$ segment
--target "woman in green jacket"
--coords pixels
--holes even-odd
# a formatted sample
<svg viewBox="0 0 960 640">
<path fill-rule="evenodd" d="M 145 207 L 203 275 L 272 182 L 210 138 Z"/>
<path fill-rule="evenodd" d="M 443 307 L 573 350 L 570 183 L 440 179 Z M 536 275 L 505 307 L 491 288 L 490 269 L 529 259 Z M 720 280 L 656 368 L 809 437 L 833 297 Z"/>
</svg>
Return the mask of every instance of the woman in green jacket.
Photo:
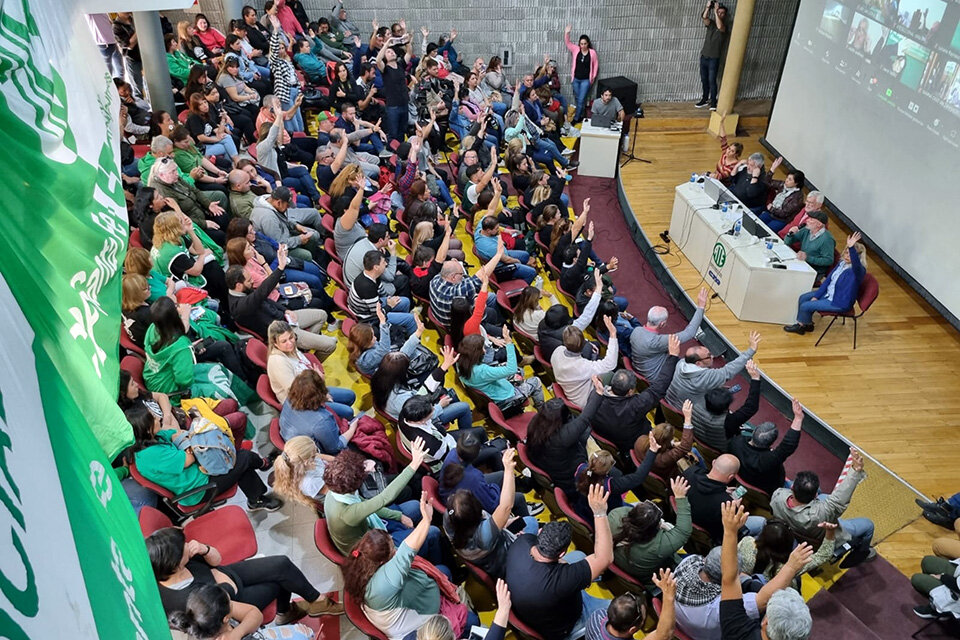
<svg viewBox="0 0 960 640">
<path fill-rule="evenodd" d="M 677 503 L 677 513 L 676 526 L 665 530 L 662 526 L 662 510 L 652 501 L 644 501 L 632 507 L 621 507 L 610 511 L 609 520 L 614 542 L 614 562 L 618 567 L 646 585 L 652 584 L 652 576 L 661 568 L 674 568 L 679 560 L 677 552 L 687 541 L 692 532 L 692 523 L 690 506 L 686 496 L 690 486 L 682 476 L 671 480 L 671 487 Z"/>
<path fill-rule="evenodd" d="M 151 256 L 154 262 L 154 268 L 164 279 L 171 278 L 176 282 L 184 282 L 191 286 L 203 288 L 213 297 L 220 301 L 220 315 L 228 315 L 229 303 L 224 273 L 213 250 L 205 247 L 195 230 L 193 221 L 182 213 L 171 211 L 159 214 L 154 221 Z"/>
<path fill-rule="evenodd" d="M 167 34 L 163 37 L 166 48 L 166 55 L 170 76 L 182 82 L 185 87 L 191 68 L 195 65 L 199 65 L 200 63 L 186 55 L 180 48 L 179 42 L 173 34 Z"/>
<path fill-rule="evenodd" d="M 202 191 L 217 191 L 228 193 L 227 181 L 228 173 L 212 162 L 197 149 L 189 132 L 183 125 L 177 125 L 170 134 L 174 147 L 173 158 L 181 172 L 189 174 L 198 167 L 202 170 L 193 185 Z"/>
<path fill-rule="evenodd" d="M 487 396 L 501 408 L 515 399 L 524 398 L 531 398 L 537 410 L 544 404 L 543 387 L 538 378 L 524 378 L 518 367 L 517 356 L 506 325 L 503 330 L 503 339 L 506 344 L 506 364 L 496 366 L 484 363 L 483 358 L 485 351 L 485 338 L 479 334 L 472 334 L 464 337 L 460 344 L 457 368 L 461 381 L 467 386 L 473 388 Z"/>
<path fill-rule="evenodd" d="M 244 405 L 253 393 L 242 379 L 244 372 L 240 360 L 232 345 L 225 341 L 205 339 L 193 341 L 188 336 L 190 313 L 189 305 L 181 305 L 179 310 L 170 298 L 162 297 L 151 305 L 151 324 L 145 333 L 144 346 L 147 358 L 144 367 L 144 381 L 149 390 L 170 394 L 188 389 L 193 397 L 203 397 L 217 399 L 233 399 Z"/>
<path fill-rule="evenodd" d="M 202 470 L 190 448 L 182 449 L 175 442 L 184 431 L 176 428 L 163 429 L 159 418 L 142 403 L 136 403 L 124 412 L 133 429 L 134 444 L 127 452 L 128 459 L 136 464 L 137 470 L 144 478 L 178 495 L 200 488 L 212 481 L 216 486 L 215 491 L 217 495 L 237 484 L 247 498 L 247 509 L 275 511 L 283 505 L 282 500 L 267 494 L 267 489 L 256 471 L 269 469 L 269 462 L 252 451 L 238 448 L 234 468 L 222 475 L 210 476 Z M 185 506 L 195 506 L 201 502 L 207 492 L 198 492 L 178 502 Z"/>
</svg>

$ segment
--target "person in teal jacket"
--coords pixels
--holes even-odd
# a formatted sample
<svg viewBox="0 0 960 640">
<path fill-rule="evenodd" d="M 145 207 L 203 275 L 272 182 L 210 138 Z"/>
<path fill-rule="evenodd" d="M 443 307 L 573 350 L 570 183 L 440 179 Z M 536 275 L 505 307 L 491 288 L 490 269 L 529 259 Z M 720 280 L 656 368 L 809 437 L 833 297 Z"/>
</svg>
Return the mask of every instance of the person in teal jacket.
<svg viewBox="0 0 960 640">
<path fill-rule="evenodd" d="M 304 73 L 311 83 L 317 83 L 326 78 L 326 62 L 313 53 L 310 41 L 306 40 L 301 40 L 298 45 L 297 50 L 293 57 L 294 62 Z"/>
<path fill-rule="evenodd" d="M 801 248 L 797 254 L 797 258 L 805 261 L 817 271 L 819 277 L 825 276 L 830 270 L 834 262 L 835 239 L 826 228 L 828 217 L 823 211 L 810 212 L 804 228 L 792 227 L 784 238 L 784 242 L 789 245 L 799 241 Z"/>
<path fill-rule="evenodd" d="M 503 335 L 507 358 L 505 364 L 494 366 L 482 362 L 485 349 L 485 338 L 479 334 L 472 334 L 464 337 L 460 344 L 457 368 L 461 381 L 467 386 L 475 389 L 485 395 L 502 408 L 515 399 L 524 398 L 532 399 L 537 410 L 544 404 L 543 385 L 538 378 L 524 378 L 519 370 L 515 347 L 511 341 L 509 330 L 504 326 Z"/>
</svg>

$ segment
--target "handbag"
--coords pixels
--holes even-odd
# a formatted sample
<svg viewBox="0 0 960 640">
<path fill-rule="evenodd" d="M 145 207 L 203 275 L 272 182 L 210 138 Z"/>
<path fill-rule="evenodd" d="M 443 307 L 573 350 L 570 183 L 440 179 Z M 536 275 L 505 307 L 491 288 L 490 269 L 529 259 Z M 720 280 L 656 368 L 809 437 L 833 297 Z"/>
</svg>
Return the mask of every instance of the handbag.
<svg viewBox="0 0 960 640">
<path fill-rule="evenodd" d="M 408 370 L 408 383 L 414 385 L 420 385 L 426 377 L 430 375 L 439 365 L 439 360 L 438 356 L 422 344 L 418 346 L 414 355 L 410 360 Z"/>
<path fill-rule="evenodd" d="M 389 483 L 384 472 L 381 462 L 376 460 L 374 470 L 365 476 L 359 490 L 360 495 L 364 500 L 368 500 L 377 496 L 384 490 Z"/>
</svg>

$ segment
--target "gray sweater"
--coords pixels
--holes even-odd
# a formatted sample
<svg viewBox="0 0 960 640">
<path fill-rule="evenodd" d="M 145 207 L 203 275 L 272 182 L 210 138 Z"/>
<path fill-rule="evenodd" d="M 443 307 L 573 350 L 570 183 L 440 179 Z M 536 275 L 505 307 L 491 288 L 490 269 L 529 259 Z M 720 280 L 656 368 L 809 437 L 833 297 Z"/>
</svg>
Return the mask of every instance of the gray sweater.
<svg viewBox="0 0 960 640">
<path fill-rule="evenodd" d="M 366 253 L 377 248 L 370 240 L 364 237 L 353 244 L 346 252 L 343 262 L 343 277 L 348 289 L 352 287 L 353 280 L 363 272 L 363 258 Z M 393 283 L 396 275 L 397 255 L 389 255 L 387 259 L 387 266 L 378 281 L 382 292 L 388 296 L 392 296 L 397 292 Z"/>
<path fill-rule="evenodd" d="M 667 392 L 666 399 L 674 408 L 680 408 L 686 399 L 690 399 L 696 404 L 701 401 L 706 392 L 722 385 L 743 370 L 748 360 L 752 358 L 755 353 L 755 349 L 749 348 L 738 357 L 721 368 L 703 368 L 694 363 L 682 361 L 678 364 L 670 387 Z"/>
<path fill-rule="evenodd" d="M 257 231 L 279 243 L 286 244 L 291 250 L 300 247 L 301 243 L 300 235 L 293 222 L 286 215 L 279 212 L 268 202 L 268 196 L 264 195 L 257 198 L 249 218 Z"/>
<path fill-rule="evenodd" d="M 669 334 L 662 334 L 648 330 L 644 327 L 637 327 L 632 332 L 630 338 L 631 360 L 633 366 L 636 371 L 649 381 L 656 378 L 668 355 L 668 346 Z M 698 331 L 704 315 L 704 309 L 698 307 L 685 329 L 677 334 L 681 344 L 694 338 Z"/>
<path fill-rule="evenodd" d="M 799 504 L 791 508 L 787 504 L 788 498 L 792 496 L 792 490 L 785 488 L 776 489 L 771 498 L 771 508 L 774 516 L 787 522 L 791 530 L 798 531 L 809 537 L 818 539 L 823 537 L 825 531 L 817 526 L 821 522 L 829 522 L 836 523 L 838 518 L 847 510 L 854 491 L 860 482 L 866 478 L 866 472 L 851 469 L 843 480 L 826 499 L 814 499 L 806 504 Z M 851 540 L 851 536 L 840 527 L 835 532 L 835 545 L 840 546 Z"/>
</svg>

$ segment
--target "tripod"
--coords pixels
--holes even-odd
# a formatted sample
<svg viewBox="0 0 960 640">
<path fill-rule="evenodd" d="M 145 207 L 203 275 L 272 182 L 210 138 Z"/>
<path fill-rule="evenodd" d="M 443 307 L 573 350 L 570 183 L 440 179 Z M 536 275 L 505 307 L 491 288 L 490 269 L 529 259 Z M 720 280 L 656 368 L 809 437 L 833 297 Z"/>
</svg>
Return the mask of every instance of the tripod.
<svg viewBox="0 0 960 640">
<path fill-rule="evenodd" d="M 625 128 L 629 136 L 630 132 L 630 129 L 633 129 L 631 143 L 629 152 L 623 154 L 626 158 L 620 165 L 621 168 L 635 160 L 650 164 L 652 161 L 635 155 L 634 153 L 637 139 L 635 122 L 637 118 L 631 116 L 629 125 Z"/>
</svg>

